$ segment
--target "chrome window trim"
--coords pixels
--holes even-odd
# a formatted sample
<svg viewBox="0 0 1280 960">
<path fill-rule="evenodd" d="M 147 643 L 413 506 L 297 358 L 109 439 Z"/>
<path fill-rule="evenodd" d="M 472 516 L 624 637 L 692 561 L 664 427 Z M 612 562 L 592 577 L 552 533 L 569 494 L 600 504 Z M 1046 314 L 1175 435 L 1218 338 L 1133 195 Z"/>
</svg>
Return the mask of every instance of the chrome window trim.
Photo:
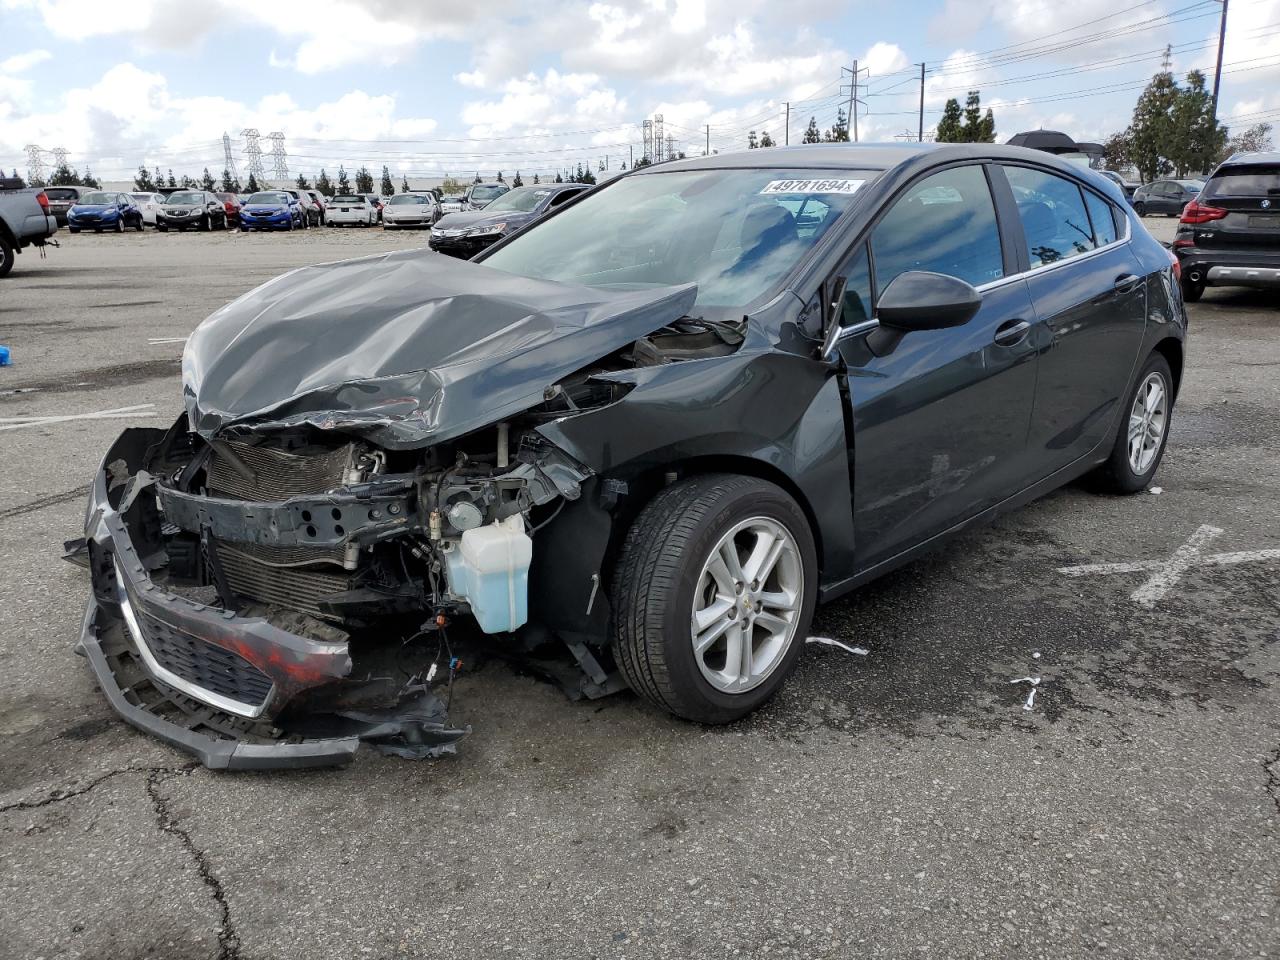
<svg viewBox="0 0 1280 960">
<path fill-rule="evenodd" d="M 276 689 L 274 683 L 261 705 L 255 706 L 231 699 L 199 686 L 169 671 L 158 662 L 150 650 L 125 588 L 121 585 L 118 589 L 118 600 L 121 611 L 140 655 L 153 675 L 164 683 L 202 702 L 231 714 L 250 719 L 259 718 L 274 698 Z M 116 575 L 117 583 L 123 583 L 122 575 L 117 568 Z"/>
</svg>

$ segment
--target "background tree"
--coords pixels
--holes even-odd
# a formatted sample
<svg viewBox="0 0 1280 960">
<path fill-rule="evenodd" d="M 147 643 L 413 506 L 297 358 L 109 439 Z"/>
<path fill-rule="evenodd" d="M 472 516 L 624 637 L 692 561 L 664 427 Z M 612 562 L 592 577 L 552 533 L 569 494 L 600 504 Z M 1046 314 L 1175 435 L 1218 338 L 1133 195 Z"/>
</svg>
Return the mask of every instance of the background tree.
<svg viewBox="0 0 1280 960">
<path fill-rule="evenodd" d="M 80 180 L 78 171 L 64 163 L 60 165 L 54 170 L 49 179 L 49 186 L 57 186 L 80 185 Z"/>
<path fill-rule="evenodd" d="M 964 119 L 961 129 L 962 142 L 992 143 L 995 138 L 995 126 L 993 112 L 988 108 L 985 115 L 982 115 L 979 91 L 973 90 L 968 92 L 966 103 L 963 113 Z"/>
<path fill-rule="evenodd" d="M 473 183 L 478 184 L 482 183 L 481 178 L 477 170 L 474 178 Z"/>
<path fill-rule="evenodd" d="M 356 172 L 356 192 L 363 193 L 372 193 L 374 190 L 374 180 L 372 174 L 363 164 Z"/>
<path fill-rule="evenodd" d="M 144 164 L 140 164 L 138 171 L 134 178 L 135 190 L 139 191 L 154 192 L 156 189 L 156 185 Z"/>
<path fill-rule="evenodd" d="M 395 194 L 395 187 L 390 175 L 388 166 L 383 164 L 380 185 L 380 193 L 384 196 L 389 196 Z"/>
<path fill-rule="evenodd" d="M 1222 162 L 1237 153 L 1270 151 L 1273 146 L 1271 137 L 1272 125 L 1264 122 L 1256 124 L 1233 136 L 1228 139 L 1218 157 L 1218 162 Z"/>
<path fill-rule="evenodd" d="M 181 177 L 180 184 L 181 188 L 186 189 L 194 189 L 200 186 L 199 182 L 190 176 L 185 174 Z"/>
<path fill-rule="evenodd" d="M 339 194 L 349 194 L 351 191 L 350 181 L 343 165 L 340 164 L 337 182 L 337 190 Z"/>
<path fill-rule="evenodd" d="M 441 183 L 441 189 L 444 194 L 449 195 L 455 195 L 463 192 L 465 187 L 456 179 L 451 176 L 446 176 Z"/>
<path fill-rule="evenodd" d="M 1146 182 L 1174 172 L 1179 176 L 1208 171 L 1222 152 L 1227 139 L 1225 128 L 1214 122 L 1211 113 L 1212 105 L 1203 74 L 1193 70 L 1185 77 L 1185 86 L 1180 87 L 1169 69 L 1170 53 L 1167 47 L 1164 63 L 1140 95 L 1134 109 L 1130 125 L 1124 133 L 1130 144 L 1130 160 Z"/>
<path fill-rule="evenodd" d="M 168 171 L 167 183 L 166 186 L 170 189 L 178 189 L 178 183 L 174 176 L 171 167 Z"/>
<path fill-rule="evenodd" d="M 554 182 L 557 183 L 563 183 L 564 181 L 562 176 L 560 172 L 557 172 Z"/>
<path fill-rule="evenodd" d="M 161 174 L 160 168 L 157 166 L 154 171 L 152 180 L 157 190 L 164 186 L 164 180 Z"/>
<path fill-rule="evenodd" d="M 535 173 L 532 181 L 534 185 L 540 184 L 540 178 L 539 174 Z"/>
<path fill-rule="evenodd" d="M 90 168 L 87 165 L 81 182 L 86 186 L 96 189 L 101 189 L 101 184 L 99 180 L 92 175 Z"/>
<path fill-rule="evenodd" d="M 514 178 L 512 184 L 513 187 L 520 187 L 524 185 L 524 183 L 521 177 L 519 170 L 517 170 Z"/>
<path fill-rule="evenodd" d="M 216 182 L 214 178 L 207 167 L 204 168 L 200 183 L 202 189 L 212 192 L 216 187 Z"/>
<path fill-rule="evenodd" d="M 505 183 L 504 175 L 502 171 L 498 171 L 497 176 L 497 182 L 501 183 Z"/>
<path fill-rule="evenodd" d="M 944 105 L 943 114 L 936 127 L 935 140 L 941 143 L 958 143 L 963 141 L 962 111 L 958 101 L 954 98 L 949 98 Z"/>
<path fill-rule="evenodd" d="M 333 185 L 329 178 L 325 169 L 322 167 L 316 180 L 316 188 L 324 197 L 333 197 L 335 193 Z"/>
<path fill-rule="evenodd" d="M 406 175 L 403 175 L 401 190 L 403 193 L 407 193 L 411 190 L 409 182 Z"/>
<path fill-rule="evenodd" d="M 759 143 L 760 148 L 775 147 L 776 143 L 770 136 L 767 131 L 762 131 Z"/>
<path fill-rule="evenodd" d="M 233 177 L 229 168 L 224 168 L 221 179 L 221 188 L 223 192 L 237 193 L 241 193 L 241 185 L 237 177 Z"/>
<path fill-rule="evenodd" d="M 1171 116 L 1174 139 L 1170 145 L 1168 156 L 1177 176 L 1183 177 L 1193 173 L 1207 173 L 1214 164 L 1227 139 L 1226 130 L 1213 120 L 1211 96 L 1207 89 L 1204 75 L 1197 69 L 1186 74 L 1185 85 L 1180 88 Z"/>
<path fill-rule="evenodd" d="M 755 130 L 750 130 L 747 139 L 747 149 L 755 149 L 759 147 L 759 143 L 757 138 L 757 134 Z"/>
<path fill-rule="evenodd" d="M 1131 123 L 1126 133 L 1130 143 L 1131 160 L 1144 181 L 1151 181 L 1172 171 L 1172 165 L 1167 156 L 1173 133 L 1172 114 L 1179 93 L 1172 74 L 1168 68 L 1168 52 L 1163 70 L 1156 73 L 1141 94 L 1134 108 Z"/>
<path fill-rule="evenodd" d="M 1132 166 L 1132 146 L 1127 130 L 1110 135 L 1103 144 L 1104 156 L 1104 169 L 1115 171 L 1121 171 Z"/>
<path fill-rule="evenodd" d="M 311 185 L 305 176 L 300 173 L 295 180 L 295 187 L 299 190 L 311 189 Z"/>
<path fill-rule="evenodd" d="M 260 187 L 253 172 L 251 170 L 246 185 L 246 192 L 251 194 L 259 191 Z"/>
<path fill-rule="evenodd" d="M 821 134 L 817 125 L 815 118 L 811 116 L 809 123 L 802 137 L 802 143 L 808 144 L 821 142 Z"/>
<path fill-rule="evenodd" d="M 849 128 L 848 119 L 842 107 L 838 109 L 836 124 L 823 133 L 822 142 L 849 142 Z"/>
</svg>

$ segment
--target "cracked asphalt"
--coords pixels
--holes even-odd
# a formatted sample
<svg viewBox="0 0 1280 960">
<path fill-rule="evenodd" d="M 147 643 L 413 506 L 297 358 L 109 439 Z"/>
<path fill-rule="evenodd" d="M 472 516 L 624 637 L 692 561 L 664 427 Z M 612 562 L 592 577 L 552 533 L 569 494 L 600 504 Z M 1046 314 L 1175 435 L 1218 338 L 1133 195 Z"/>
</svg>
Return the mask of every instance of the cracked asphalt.
<svg viewBox="0 0 1280 960">
<path fill-rule="evenodd" d="M 422 235 L 330 230 L 287 235 L 66 235 L 45 261 L 28 251 L 0 287 L 0 342 L 11 347 L 15 365 L 0 370 L 0 418 L 120 413 L 0 432 L 0 957 L 252 960 L 429 957 L 1280 957 L 1280 559 L 1191 567 L 1152 608 L 1130 599 L 1148 573 L 1064 577 L 1062 566 L 1167 559 L 1204 524 L 1220 529 L 1208 553 L 1280 549 L 1280 295 L 1211 289 L 1192 310 L 1191 354 L 1156 494 L 1111 499 L 1074 484 L 820 611 L 814 631 L 868 649 L 864 657 L 812 645 L 781 695 L 757 716 L 729 728 L 703 729 L 661 716 L 629 695 L 571 704 L 555 689 L 493 660 L 460 679 L 454 717 L 475 727 L 455 757 L 415 764 L 363 750 L 345 771 L 213 774 L 114 718 L 73 646 L 88 576 L 60 560 L 61 540 L 79 535 L 85 486 L 115 432 L 131 423 L 167 425 L 180 407 L 179 344 L 148 341 L 184 336 L 214 308 L 291 266 L 423 244 Z"/>
</svg>

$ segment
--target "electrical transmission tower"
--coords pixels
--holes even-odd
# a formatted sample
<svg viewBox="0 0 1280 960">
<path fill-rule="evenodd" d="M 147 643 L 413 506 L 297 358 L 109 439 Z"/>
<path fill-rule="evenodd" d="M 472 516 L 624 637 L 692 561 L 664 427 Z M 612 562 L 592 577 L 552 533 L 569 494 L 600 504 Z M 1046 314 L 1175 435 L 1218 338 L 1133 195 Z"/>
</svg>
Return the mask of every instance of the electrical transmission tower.
<svg viewBox="0 0 1280 960">
<path fill-rule="evenodd" d="M 55 163 L 55 170 L 68 166 L 68 150 L 64 147 L 55 147 L 52 151 Z"/>
<path fill-rule="evenodd" d="M 231 141 L 228 134 L 224 131 L 223 140 L 225 169 L 229 171 L 233 181 L 238 180 L 238 173 L 234 157 L 232 152 Z"/>
<path fill-rule="evenodd" d="M 667 135 L 665 142 L 665 146 L 666 150 L 665 155 L 668 160 L 676 158 L 675 141 L 673 135 Z"/>
<path fill-rule="evenodd" d="M 44 150 L 38 144 L 29 144 L 25 146 L 28 162 L 28 180 L 35 182 L 45 183 L 45 167 L 43 158 Z"/>
<path fill-rule="evenodd" d="M 643 159 L 647 162 L 652 162 L 654 159 L 653 142 L 653 121 L 650 119 L 645 119 L 642 123 L 643 149 Z"/>
<path fill-rule="evenodd" d="M 272 141 L 271 155 L 273 163 L 273 176 L 278 180 L 288 180 L 288 168 L 287 155 L 284 144 L 285 136 L 281 131 L 269 133 L 268 138 Z"/>
<path fill-rule="evenodd" d="M 660 162 L 664 159 L 663 150 L 664 143 L 663 128 L 663 115 L 659 114 L 655 114 L 654 119 L 654 141 L 657 155 L 654 162 Z"/>
<path fill-rule="evenodd" d="M 249 175 L 253 177 L 260 183 L 265 179 L 265 171 L 263 165 L 261 147 L 259 141 L 260 134 L 257 128 L 247 128 L 242 130 L 240 134 L 245 140 L 245 153 L 247 157 Z"/>
</svg>

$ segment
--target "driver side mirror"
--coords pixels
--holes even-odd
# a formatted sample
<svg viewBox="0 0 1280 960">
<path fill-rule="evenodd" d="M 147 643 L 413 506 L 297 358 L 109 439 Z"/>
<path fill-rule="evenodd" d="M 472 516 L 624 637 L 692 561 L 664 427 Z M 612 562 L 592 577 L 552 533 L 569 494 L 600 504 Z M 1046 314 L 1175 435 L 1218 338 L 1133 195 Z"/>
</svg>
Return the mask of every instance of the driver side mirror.
<svg viewBox="0 0 1280 960">
<path fill-rule="evenodd" d="M 885 356 L 893 350 L 907 333 L 951 328 L 963 326 L 979 311 L 983 297 L 970 283 L 952 276 L 924 271 L 909 271 L 899 275 L 886 287 L 876 306 L 876 317 L 880 327 L 867 337 L 867 345 L 876 356 Z"/>
</svg>

